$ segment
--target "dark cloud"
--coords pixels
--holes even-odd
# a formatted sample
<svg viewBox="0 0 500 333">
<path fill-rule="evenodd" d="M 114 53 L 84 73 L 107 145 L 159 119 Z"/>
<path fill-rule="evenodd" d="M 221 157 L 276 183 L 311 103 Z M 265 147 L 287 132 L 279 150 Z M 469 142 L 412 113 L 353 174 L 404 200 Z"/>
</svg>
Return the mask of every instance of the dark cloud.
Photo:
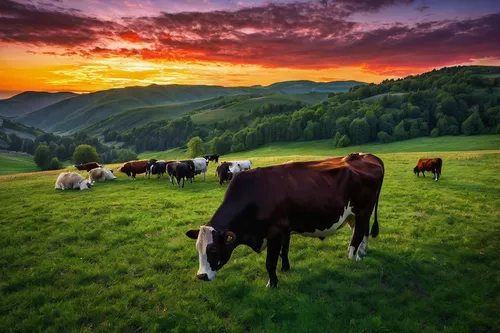
<svg viewBox="0 0 500 333">
<path fill-rule="evenodd" d="M 55 10 L 53 7 L 45 8 L 40 7 L 38 2 L 33 4 L 20 3 L 9 0 L 2 0 L 0 3 L 0 41 L 7 42 L 68 46 L 75 45 L 80 45 L 100 40 L 109 36 L 110 32 L 118 27 L 116 23 L 105 21 L 90 17 L 81 15 L 72 10 Z"/>
<path fill-rule="evenodd" d="M 430 10 L 430 7 L 426 5 L 422 5 L 417 7 L 416 6 L 415 10 L 420 12 L 423 13 L 423 12 L 428 10 L 429 8 Z"/>
<path fill-rule="evenodd" d="M 43 44 L 59 47 L 58 54 L 67 56 L 100 57 L 122 56 L 149 59 L 188 61 L 217 61 L 235 64 L 250 64 L 272 67 L 323 69 L 344 66 L 364 66 L 367 71 L 395 75 L 414 68 L 427 68 L 467 62 L 472 58 L 500 57 L 500 43 L 495 43 L 500 29 L 500 13 L 467 20 L 447 20 L 423 22 L 415 24 L 395 23 L 370 29 L 352 20 L 352 13 L 376 11 L 385 6 L 412 4 L 409 0 L 379 0 L 371 1 L 339 0 L 335 1 L 281 4 L 271 4 L 232 11 L 162 13 L 153 17 L 124 17 L 119 23 L 100 20 L 73 12 L 44 10 L 32 5 L 21 4 L 6 0 L 0 4 L 0 39 L 4 42 Z M 109 41 L 126 41 L 129 46 L 117 49 L 109 48 Z"/>
</svg>

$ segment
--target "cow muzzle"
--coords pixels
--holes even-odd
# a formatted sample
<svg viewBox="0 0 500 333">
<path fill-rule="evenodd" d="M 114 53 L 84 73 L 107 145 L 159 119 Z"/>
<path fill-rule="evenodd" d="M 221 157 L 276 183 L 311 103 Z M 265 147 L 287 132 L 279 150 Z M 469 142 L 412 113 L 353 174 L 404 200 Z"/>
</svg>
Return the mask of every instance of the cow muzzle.
<svg viewBox="0 0 500 333">
<path fill-rule="evenodd" d="M 197 274 L 197 277 L 201 280 L 206 281 L 210 281 L 210 279 L 209 279 L 207 274 L 205 273 L 201 273 L 203 274 Z"/>
</svg>

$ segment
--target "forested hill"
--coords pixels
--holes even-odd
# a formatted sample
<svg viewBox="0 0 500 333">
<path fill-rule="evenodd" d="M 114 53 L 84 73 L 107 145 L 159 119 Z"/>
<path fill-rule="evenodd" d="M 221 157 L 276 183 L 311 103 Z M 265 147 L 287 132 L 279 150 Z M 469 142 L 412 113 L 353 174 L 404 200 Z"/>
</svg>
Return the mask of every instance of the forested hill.
<svg viewBox="0 0 500 333">
<path fill-rule="evenodd" d="M 17 117 L 25 115 L 52 104 L 77 96 L 76 94 L 67 92 L 54 93 L 44 92 L 38 92 L 28 91 L 19 94 L 7 99 L 0 100 L 0 116 L 7 117 Z"/>
<path fill-rule="evenodd" d="M 331 93 L 328 99 L 318 104 L 304 105 L 297 111 L 299 104 L 287 103 L 268 104 L 239 113 L 234 117 L 229 117 L 211 124 L 194 122 L 189 114 L 171 120 L 163 119 L 120 134 L 106 130 L 105 139 L 113 141 L 121 141 L 138 151 L 167 149 L 182 145 L 192 137 L 199 136 L 206 142 L 210 142 L 210 150 L 221 154 L 255 148 L 261 145 L 277 141 L 304 141 L 330 138 L 335 146 L 344 146 L 378 141 L 387 142 L 424 136 L 465 135 L 500 133 L 500 67 L 472 66 L 462 66 L 435 70 L 419 75 L 396 80 L 387 80 L 379 84 L 353 86 L 348 93 Z"/>
<path fill-rule="evenodd" d="M 324 100 L 330 92 L 348 91 L 352 86 L 361 83 L 354 81 L 345 81 L 318 83 L 310 81 L 287 81 L 278 83 L 265 87 L 260 86 L 252 87 L 232 87 L 197 85 L 152 85 L 145 87 L 130 87 L 113 89 L 80 95 L 49 105 L 27 115 L 21 116 L 15 120 L 31 126 L 36 126 L 45 131 L 63 134 L 68 134 L 83 130 L 88 131 L 93 134 L 98 134 L 108 128 L 122 131 L 160 119 L 168 118 L 172 119 L 191 111 L 210 106 L 213 99 L 234 96 L 243 96 L 264 97 L 269 95 L 278 96 L 284 100 L 293 94 L 299 99 L 304 95 L 312 93 Z M 317 97 L 313 103 L 319 102 Z"/>
</svg>

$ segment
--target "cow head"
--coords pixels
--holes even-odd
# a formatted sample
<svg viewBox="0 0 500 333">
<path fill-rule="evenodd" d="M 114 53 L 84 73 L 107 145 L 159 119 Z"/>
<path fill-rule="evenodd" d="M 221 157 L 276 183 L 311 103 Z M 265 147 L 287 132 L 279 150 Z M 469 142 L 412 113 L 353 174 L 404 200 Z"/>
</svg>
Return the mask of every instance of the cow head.
<svg viewBox="0 0 500 333">
<path fill-rule="evenodd" d="M 201 226 L 199 230 L 190 230 L 185 233 L 189 238 L 197 240 L 196 247 L 199 254 L 199 269 L 197 273 L 198 278 L 205 281 L 210 281 L 215 278 L 216 272 L 226 264 L 230 257 L 236 245 L 236 237 L 234 233 L 230 231 L 219 232 L 210 226 Z"/>
<path fill-rule="evenodd" d="M 92 183 L 87 180 L 88 179 L 84 179 L 79 182 L 79 186 L 80 190 L 87 190 L 91 188 L 92 187 Z"/>
<path fill-rule="evenodd" d="M 418 174 L 419 173 L 419 169 L 417 165 L 415 168 L 414 166 L 413 172 L 414 170 L 414 174 Z"/>
</svg>

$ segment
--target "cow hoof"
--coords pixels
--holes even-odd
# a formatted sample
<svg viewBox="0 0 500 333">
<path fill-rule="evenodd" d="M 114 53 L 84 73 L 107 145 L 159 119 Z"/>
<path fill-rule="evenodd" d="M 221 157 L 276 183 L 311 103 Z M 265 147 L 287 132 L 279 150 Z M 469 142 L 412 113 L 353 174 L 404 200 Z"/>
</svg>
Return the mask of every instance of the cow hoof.
<svg viewBox="0 0 500 333">
<path fill-rule="evenodd" d="M 281 271 L 284 272 L 286 272 L 290 270 L 290 266 L 289 264 L 287 265 L 282 265 Z"/>
<path fill-rule="evenodd" d="M 270 288 L 272 289 L 277 288 L 277 281 L 273 283 L 269 280 L 266 286 L 266 288 Z"/>
<path fill-rule="evenodd" d="M 360 248 L 358 251 L 359 255 L 364 257 L 364 255 L 365 257 L 367 253 L 366 252 L 366 251 Z"/>
</svg>

